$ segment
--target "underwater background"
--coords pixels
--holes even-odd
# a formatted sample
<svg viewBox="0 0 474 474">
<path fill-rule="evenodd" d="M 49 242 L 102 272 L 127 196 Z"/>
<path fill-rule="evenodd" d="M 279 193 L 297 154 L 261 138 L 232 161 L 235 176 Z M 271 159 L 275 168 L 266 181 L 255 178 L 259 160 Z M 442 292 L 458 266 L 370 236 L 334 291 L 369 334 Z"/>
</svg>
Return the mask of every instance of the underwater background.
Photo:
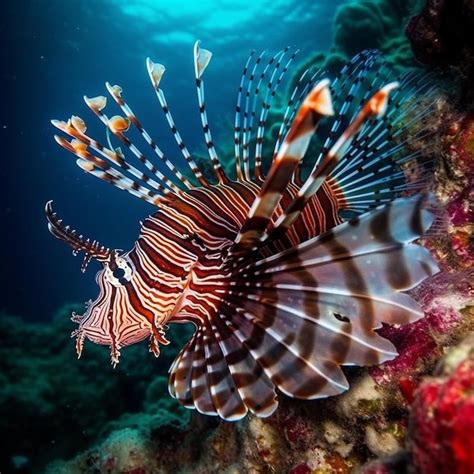
<svg viewBox="0 0 474 474">
<path fill-rule="evenodd" d="M 210 0 L 173 2 L 157 0 L 22 0 L 3 4 L 0 19 L 1 92 L 0 137 L 3 145 L 1 173 L 0 338 L 0 473 L 47 473 L 250 472 L 289 472 L 293 474 L 351 472 L 372 459 L 396 455 L 397 470 L 407 467 L 408 412 L 414 390 L 422 376 L 431 374 L 447 347 L 457 344 L 472 330 L 472 249 L 469 242 L 472 229 L 472 180 L 474 129 L 472 114 L 472 42 L 473 2 L 424 2 L 420 0 Z M 195 94 L 192 49 L 197 38 L 214 54 L 206 76 L 206 104 L 218 152 L 233 149 L 233 112 L 242 69 L 250 50 L 276 52 L 288 45 L 301 48 L 292 77 L 309 63 L 334 71 L 362 49 L 381 48 L 397 74 L 409 68 L 435 68 L 452 95 L 440 105 L 440 118 L 432 125 L 440 128 L 437 146 L 445 161 L 436 174 L 438 190 L 450 210 L 446 239 L 428 245 L 447 271 L 417 293 L 430 317 L 424 325 L 390 336 L 411 351 L 397 365 L 382 369 L 353 371 L 357 395 L 324 405 L 283 402 L 277 416 L 267 424 L 255 418 L 235 425 L 193 414 L 168 396 L 166 375 L 173 358 L 189 336 L 188 328 L 172 328 L 170 345 L 154 360 L 144 344 L 125 349 L 120 367 L 111 369 L 107 349 L 87 344 L 81 361 L 76 360 L 70 317 L 72 310 L 82 314 L 85 301 L 97 295 L 94 262 L 84 275 L 80 271 L 81 258 L 73 258 L 70 249 L 50 236 L 44 213 L 45 202 L 53 198 L 56 210 L 80 231 L 111 247 L 130 250 L 138 234 L 140 222 L 153 211 L 150 206 L 78 171 L 74 159 L 56 145 L 51 119 L 66 120 L 72 113 L 89 118 L 82 96 L 103 94 L 105 81 L 120 84 L 141 120 L 170 156 L 177 151 L 149 82 L 144 60 L 148 56 L 167 67 L 162 85 L 183 138 L 192 152 L 206 153 Z M 455 27 L 445 25 L 442 7 L 450 9 Z M 336 420 L 318 418 L 320 412 L 338 412 Z M 474 422 L 472 407 L 463 414 L 464 423 Z M 455 368 L 445 366 L 438 375 L 448 377 Z M 418 465 L 419 472 L 456 472 L 447 470 L 429 471 Z M 447 302 L 445 295 L 457 295 L 457 301 Z M 456 378 L 472 373 L 472 359 L 469 368 Z"/>
</svg>

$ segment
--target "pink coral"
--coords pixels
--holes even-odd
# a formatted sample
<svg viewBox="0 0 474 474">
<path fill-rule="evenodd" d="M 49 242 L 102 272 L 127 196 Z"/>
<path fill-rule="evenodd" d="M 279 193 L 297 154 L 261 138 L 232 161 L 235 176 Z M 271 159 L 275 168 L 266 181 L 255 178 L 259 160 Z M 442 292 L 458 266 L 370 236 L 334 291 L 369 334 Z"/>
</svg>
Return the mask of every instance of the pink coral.
<svg viewBox="0 0 474 474">
<path fill-rule="evenodd" d="M 380 330 L 380 334 L 393 342 L 400 354 L 397 358 L 382 365 L 370 369 L 370 373 L 377 383 L 382 384 L 398 383 L 402 392 L 408 400 L 416 385 L 418 377 L 424 367 L 431 364 L 442 354 L 443 340 L 447 342 L 452 336 L 457 327 L 461 325 L 463 318 L 461 311 L 468 304 L 473 295 L 473 290 L 469 282 L 473 281 L 474 271 L 456 274 L 442 273 L 432 278 L 425 284 L 416 289 L 413 294 L 421 305 L 425 313 L 425 317 L 414 323 L 401 327 L 385 327 Z"/>
</svg>

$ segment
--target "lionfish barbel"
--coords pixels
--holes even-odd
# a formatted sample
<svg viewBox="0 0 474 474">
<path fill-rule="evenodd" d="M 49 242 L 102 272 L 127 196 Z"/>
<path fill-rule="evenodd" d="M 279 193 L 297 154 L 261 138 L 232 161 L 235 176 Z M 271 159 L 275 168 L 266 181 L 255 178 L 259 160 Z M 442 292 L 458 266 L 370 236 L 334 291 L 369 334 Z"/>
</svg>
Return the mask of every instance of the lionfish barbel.
<svg viewBox="0 0 474 474">
<path fill-rule="evenodd" d="M 411 146 L 424 132 L 423 122 L 429 111 L 435 92 L 422 76 L 408 71 L 396 82 L 387 82 L 391 72 L 377 51 L 364 51 L 351 60 L 331 83 L 323 71 L 306 70 L 293 85 L 270 156 L 262 151 L 274 139 L 265 134 L 268 115 L 278 88 L 298 51 L 287 48 L 269 58 L 251 53 L 244 68 L 238 91 L 234 133 L 235 157 L 225 168 L 214 146 L 205 110 L 203 75 L 212 54 L 195 43 L 194 62 L 199 110 L 213 177 L 208 177 L 188 150 L 176 126 L 160 84 L 165 68 L 147 58 L 147 69 L 158 100 L 187 166 L 187 171 L 177 169 L 176 161 L 169 160 L 130 109 L 119 86 L 105 85 L 123 115 L 106 116 L 106 97 L 84 98 L 87 105 L 106 127 L 108 147 L 88 135 L 85 121 L 74 115 L 66 122 L 53 119 L 52 124 L 71 139 L 55 136 L 57 143 L 77 156 L 77 165 L 85 171 L 157 207 L 156 212 L 144 221 L 133 249 L 124 253 L 87 239 L 61 222 L 48 201 L 46 211 L 51 233 L 85 255 L 82 271 L 93 258 L 104 266 L 95 277 L 101 291 L 82 316 L 75 315 L 78 356 L 86 339 L 111 348 L 112 364 L 118 364 L 121 349 L 149 338 L 151 352 L 159 357 L 160 345 L 168 344 L 165 333 L 170 323 L 192 323 L 196 331 L 170 367 L 169 391 L 183 406 L 228 420 L 238 420 L 250 412 L 263 418 L 272 414 L 278 406 L 276 389 L 293 398 L 313 399 L 337 395 L 349 387 L 341 366 L 379 364 L 397 356 L 395 346 L 374 331 L 383 324 L 398 325 L 410 323 L 424 316 L 418 304 L 404 292 L 439 270 L 426 249 L 413 243 L 429 229 L 435 218 L 436 201 L 425 189 L 429 163 L 420 147 Z M 148 159 L 126 133 L 134 127 L 155 156 L 155 162 Z M 136 167 L 111 140 L 118 139 L 136 161 Z M 318 125 L 324 139 L 316 152 L 312 151 Z"/>
</svg>

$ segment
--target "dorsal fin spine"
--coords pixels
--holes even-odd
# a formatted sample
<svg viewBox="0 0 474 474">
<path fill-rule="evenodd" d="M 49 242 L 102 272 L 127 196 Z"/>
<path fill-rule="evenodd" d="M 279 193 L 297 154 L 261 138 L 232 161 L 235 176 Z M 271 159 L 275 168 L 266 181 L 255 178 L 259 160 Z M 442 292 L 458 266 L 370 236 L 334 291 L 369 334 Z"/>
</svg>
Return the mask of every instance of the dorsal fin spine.
<svg viewBox="0 0 474 474">
<path fill-rule="evenodd" d="M 209 156 L 212 162 L 213 168 L 219 183 L 222 184 L 229 182 L 229 179 L 226 175 L 218 158 L 212 138 L 208 122 L 205 104 L 204 85 L 202 75 L 210 60 L 210 52 L 207 50 L 200 50 L 199 41 L 197 41 L 194 46 L 194 54 L 195 76 L 198 102 L 201 121 Z M 203 54 L 205 58 L 203 61 Z"/>
<path fill-rule="evenodd" d="M 162 163 L 166 165 L 185 187 L 189 189 L 193 187 L 189 180 L 182 175 L 181 173 L 165 155 L 141 124 L 136 116 L 126 102 L 122 95 L 122 90 L 118 91 L 116 87 L 112 86 L 107 81 L 106 85 L 107 89 L 120 108 L 130 121 L 137 129 L 154 152 L 158 157 Z"/>
<path fill-rule="evenodd" d="M 209 184 L 203 175 L 201 170 L 194 160 L 182 138 L 176 126 L 173 118 L 168 106 L 164 92 L 159 86 L 163 73 L 164 75 L 165 68 L 161 64 L 155 63 L 148 57 L 146 61 L 148 71 L 154 90 L 167 121 L 171 131 L 180 151 L 198 182 L 203 186 L 208 186 Z"/>
</svg>

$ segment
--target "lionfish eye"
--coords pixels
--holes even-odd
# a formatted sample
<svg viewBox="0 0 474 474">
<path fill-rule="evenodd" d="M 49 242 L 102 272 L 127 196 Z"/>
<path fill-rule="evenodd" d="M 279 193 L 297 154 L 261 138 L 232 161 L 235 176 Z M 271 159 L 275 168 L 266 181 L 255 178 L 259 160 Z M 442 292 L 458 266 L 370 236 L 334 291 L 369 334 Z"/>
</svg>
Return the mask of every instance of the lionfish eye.
<svg viewBox="0 0 474 474">
<path fill-rule="evenodd" d="M 116 257 L 114 262 L 113 269 L 109 263 L 105 263 L 105 276 L 106 280 L 116 287 L 120 287 L 130 281 L 132 276 L 133 271 L 131 266 L 124 257 Z"/>
<path fill-rule="evenodd" d="M 113 275 L 116 279 L 120 279 L 124 277 L 125 275 L 125 270 L 122 268 L 117 268 L 113 271 Z"/>
</svg>

